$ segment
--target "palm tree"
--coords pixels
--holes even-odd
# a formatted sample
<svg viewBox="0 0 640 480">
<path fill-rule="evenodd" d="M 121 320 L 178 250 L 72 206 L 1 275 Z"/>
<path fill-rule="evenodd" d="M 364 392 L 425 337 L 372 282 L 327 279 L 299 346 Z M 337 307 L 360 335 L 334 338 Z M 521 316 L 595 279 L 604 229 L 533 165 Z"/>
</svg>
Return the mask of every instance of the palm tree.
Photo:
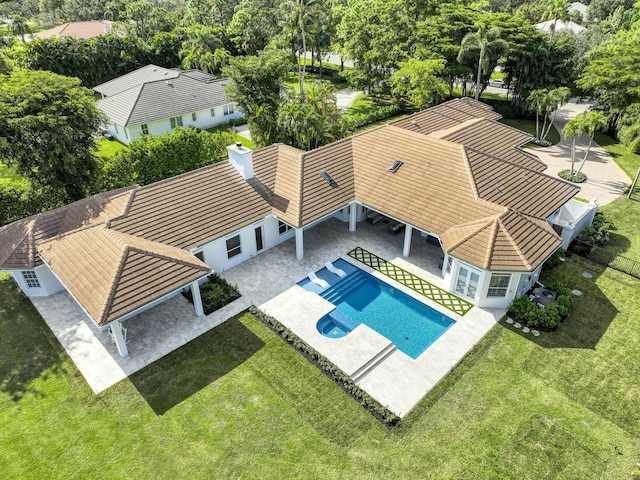
<svg viewBox="0 0 640 480">
<path fill-rule="evenodd" d="M 556 30 L 558 20 L 567 21 L 569 20 L 569 15 L 568 10 L 570 5 L 568 0 L 543 0 L 542 4 L 545 10 L 541 19 L 543 21 L 553 19 L 554 21 L 550 29 L 550 37 L 548 49 L 551 49 L 554 34 Z"/>
<path fill-rule="evenodd" d="M 194 68 L 202 70 L 210 73 L 214 71 L 226 61 L 227 56 L 218 51 L 222 49 L 222 42 L 213 32 L 210 28 L 203 26 L 195 26 L 188 29 L 187 38 L 182 44 L 182 48 L 179 52 L 179 56 L 182 61 L 182 65 L 185 69 Z"/>
<path fill-rule="evenodd" d="M 585 164 L 593 142 L 596 131 L 603 130 L 607 127 L 607 119 L 602 111 L 588 111 L 583 115 L 584 132 L 588 134 L 590 138 L 582 163 L 577 173 L 580 173 Z"/>
<path fill-rule="evenodd" d="M 571 163 L 570 178 L 572 179 L 574 175 L 575 155 L 576 137 L 581 136 L 584 132 L 584 128 L 582 118 L 577 117 L 569 121 L 562 130 L 562 134 L 566 140 L 567 139 L 571 138 L 572 141 L 571 146 Z"/>
<path fill-rule="evenodd" d="M 570 97 L 570 90 L 564 86 L 550 91 L 546 89 L 533 90 L 527 98 L 528 108 L 536 112 L 536 138 L 539 142 L 543 142 L 546 138 L 552 126 L 558 108 L 566 103 Z M 539 128 L 539 119 L 541 115 L 543 119 L 542 129 Z"/>
<path fill-rule="evenodd" d="M 458 54 L 457 60 L 461 63 L 472 54 L 479 53 L 476 80 L 475 100 L 479 100 L 482 73 L 489 74 L 491 64 L 499 57 L 505 55 L 508 51 L 508 45 L 504 40 L 500 39 L 500 31 L 496 26 L 487 31 L 486 25 L 480 24 L 477 33 L 469 32 L 463 39 L 461 43 L 461 48 Z"/>
<path fill-rule="evenodd" d="M 287 10 L 290 11 L 290 23 L 292 35 L 301 39 L 303 56 L 303 62 L 301 67 L 298 59 L 298 71 L 300 92 L 304 92 L 304 77 L 306 70 L 306 62 L 307 46 L 306 41 L 308 33 L 308 26 L 310 22 L 310 18 L 316 13 L 316 0 L 288 0 L 284 5 Z"/>
<path fill-rule="evenodd" d="M 29 25 L 26 20 L 26 19 L 18 15 L 17 15 L 12 18 L 11 25 L 10 29 L 13 36 L 19 36 L 24 43 L 25 39 L 25 35 L 31 32 Z"/>
</svg>

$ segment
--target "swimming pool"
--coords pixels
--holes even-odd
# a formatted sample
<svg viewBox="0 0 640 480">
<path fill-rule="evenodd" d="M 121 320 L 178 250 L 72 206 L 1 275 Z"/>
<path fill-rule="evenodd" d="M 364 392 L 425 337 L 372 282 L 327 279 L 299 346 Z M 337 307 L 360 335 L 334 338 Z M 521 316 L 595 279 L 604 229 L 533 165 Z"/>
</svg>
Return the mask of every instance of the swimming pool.
<svg viewBox="0 0 640 480">
<path fill-rule="evenodd" d="M 325 269 L 315 272 L 318 277 L 329 284 L 329 288 L 323 288 L 308 279 L 297 283 L 302 287 L 315 292 L 336 306 L 336 310 L 332 311 L 320 320 L 317 326 L 320 333 L 331 338 L 338 338 L 347 334 L 361 322 L 368 326 L 393 342 L 398 349 L 415 359 L 422 353 L 454 323 L 452 319 L 347 262 L 339 258 L 333 265 L 347 274 L 341 278 Z"/>
</svg>

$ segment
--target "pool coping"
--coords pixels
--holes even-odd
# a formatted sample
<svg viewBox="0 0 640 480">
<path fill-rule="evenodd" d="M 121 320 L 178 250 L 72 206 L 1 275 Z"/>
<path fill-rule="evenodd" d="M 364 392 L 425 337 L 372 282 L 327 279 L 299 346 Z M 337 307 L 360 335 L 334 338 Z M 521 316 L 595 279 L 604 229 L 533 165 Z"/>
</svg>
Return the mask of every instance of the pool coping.
<svg viewBox="0 0 640 480">
<path fill-rule="evenodd" d="M 415 360 L 398 349 L 389 347 L 392 342 L 362 323 L 346 336 L 339 338 L 328 338 L 319 333 L 316 328 L 317 321 L 336 307 L 318 295 L 296 285 L 258 307 L 266 313 L 274 317 L 339 368 L 375 399 L 400 417 L 406 416 L 421 399 L 460 362 L 469 351 L 480 341 L 505 313 L 504 309 L 487 310 L 474 307 L 464 316 L 455 313 L 386 275 L 344 254 L 342 259 L 357 267 L 452 319 L 456 322 L 452 325 Z"/>
</svg>

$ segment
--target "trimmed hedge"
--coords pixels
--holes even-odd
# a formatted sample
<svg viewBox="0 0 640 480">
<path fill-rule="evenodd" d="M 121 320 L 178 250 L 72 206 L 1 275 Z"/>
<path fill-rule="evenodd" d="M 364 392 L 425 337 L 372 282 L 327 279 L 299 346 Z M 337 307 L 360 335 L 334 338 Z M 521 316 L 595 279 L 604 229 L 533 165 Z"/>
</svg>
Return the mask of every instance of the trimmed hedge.
<svg viewBox="0 0 640 480">
<path fill-rule="evenodd" d="M 543 308 L 539 308 L 536 303 L 528 298 L 528 295 L 523 295 L 513 300 L 509 308 L 509 313 L 517 321 L 529 327 L 538 327 L 549 331 L 556 329 L 564 318 L 569 314 L 573 301 L 573 297 L 570 289 L 558 282 L 549 282 L 546 286 L 547 289 L 557 292 L 557 299 Z"/>
<path fill-rule="evenodd" d="M 229 284 L 225 279 L 215 273 L 208 276 L 208 281 L 200 285 L 200 290 L 205 316 L 221 308 L 235 300 L 241 296 L 237 288 Z M 182 294 L 193 304 L 192 291 L 186 290 Z"/>
<path fill-rule="evenodd" d="M 394 116 L 404 112 L 404 107 L 398 104 L 394 104 L 392 105 L 380 107 L 365 114 L 355 115 L 345 121 L 345 125 L 348 130 L 354 130 Z"/>
<path fill-rule="evenodd" d="M 276 319 L 266 314 L 254 306 L 251 306 L 248 311 L 261 321 L 290 345 L 305 356 L 308 360 L 319 368 L 331 379 L 360 404 L 370 413 L 382 423 L 389 427 L 396 425 L 400 421 L 400 417 L 383 406 L 357 385 L 342 371 L 325 357 L 310 346 L 289 329 L 283 325 Z"/>
</svg>

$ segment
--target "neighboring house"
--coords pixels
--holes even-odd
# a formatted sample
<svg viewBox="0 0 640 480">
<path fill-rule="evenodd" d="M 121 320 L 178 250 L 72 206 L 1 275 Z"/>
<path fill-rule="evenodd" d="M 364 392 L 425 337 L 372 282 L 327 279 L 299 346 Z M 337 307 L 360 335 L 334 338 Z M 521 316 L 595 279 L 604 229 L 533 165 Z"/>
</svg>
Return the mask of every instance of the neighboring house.
<svg viewBox="0 0 640 480">
<path fill-rule="evenodd" d="M 79 39 L 89 39 L 101 35 L 110 33 L 112 24 L 112 22 L 107 20 L 91 20 L 93 21 L 71 22 L 56 26 L 50 29 L 37 32 L 32 36 L 35 38 L 66 37 L 71 37 Z"/>
<path fill-rule="evenodd" d="M 495 121 L 501 116 L 484 104 L 467 98 L 453 100 L 405 118 L 307 152 L 277 143 L 255 152 L 239 145 L 228 146 L 229 160 L 152 184 L 104 193 L 0 228 L 0 269 L 10 270 L 27 296 L 49 295 L 65 287 L 100 328 L 111 328 L 122 355 L 128 354 L 121 333 L 121 322 L 200 281 L 211 271 L 224 271 L 294 236 L 296 258 L 304 258 L 304 231 L 329 218 L 339 218 L 352 230 L 373 211 L 406 224 L 403 254 L 409 257 L 413 228 L 439 240 L 442 247 L 444 288 L 482 307 L 506 308 L 515 297 L 527 291 L 538 278 L 543 263 L 560 245 L 565 247 L 594 218 L 595 205 L 571 200 L 579 190 L 578 186 L 542 173 L 546 165 L 519 147 L 531 139 L 530 135 Z M 196 296 L 196 312 L 203 314 Z"/>
<path fill-rule="evenodd" d="M 558 31 L 568 30 L 575 34 L 578 34 L 586 30 L 586 28 L 576 23 L 571 21 L 565 22 L 562 20 L 557 20 L 557 23 L 554 19 L 533 25 L 537 28 L 542 32 L 551 33 L 555 25 L 555 30 Z"/>
<path fill-rule="evenodd" d="M 581 19 L 583 22 L 587 20 L 587 16 L 588 6 L 580 2 L 572 2 L 569 7 L 568 10 L 569 13 L 578 12 L 580 15 Z"/>
<path fill-rule="evenodd" d="M 95 87 L 94 90 L 102 95 L 102 99 L 98 100 L 97 105 L 109 118 L 108 131 L 120 142 L 127 144 L 133 139 L 146 135 L 160 135 L 171 131 L 177 126 L 205 129 L 242 117 L 235 104 L 225 96 L 224 86 L 228 79 L 216 79 L 210 74 L 197 70 L 184 71 L 177 69 L 168 69 L 152 65 L 148 65 L 139 69 Z"/>
</svg>

